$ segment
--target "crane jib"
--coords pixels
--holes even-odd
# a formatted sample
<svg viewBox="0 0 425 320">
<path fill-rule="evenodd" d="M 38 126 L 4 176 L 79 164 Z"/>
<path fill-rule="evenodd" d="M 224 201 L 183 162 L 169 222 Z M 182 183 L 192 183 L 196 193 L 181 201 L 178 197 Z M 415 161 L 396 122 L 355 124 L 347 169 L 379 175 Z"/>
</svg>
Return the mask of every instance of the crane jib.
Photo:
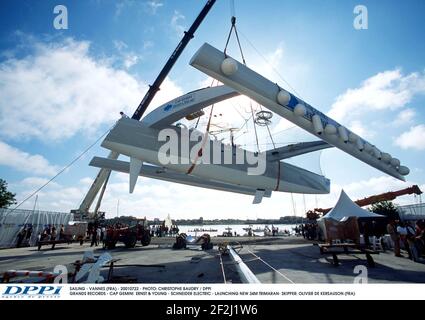
<svg viewBox="0 0 425 320">
<path fill-rule="evenodd" d="M 187 45 L 194 36 L 195 31 L 196 31 L 214 4 L 215 4 L 216 0 L 209 0 L 204 7 L 192 25 L 189 29 L 185 34 L 183 38 L 179 43 L 167 62 L 154 82 L 149 88 L 149 89 L 142 101 L 134 113 L 131 119 L 140 120 L 144 113 L 159 90 L 162 83 L 171 70 L 177 60 Z"/>
</svg>

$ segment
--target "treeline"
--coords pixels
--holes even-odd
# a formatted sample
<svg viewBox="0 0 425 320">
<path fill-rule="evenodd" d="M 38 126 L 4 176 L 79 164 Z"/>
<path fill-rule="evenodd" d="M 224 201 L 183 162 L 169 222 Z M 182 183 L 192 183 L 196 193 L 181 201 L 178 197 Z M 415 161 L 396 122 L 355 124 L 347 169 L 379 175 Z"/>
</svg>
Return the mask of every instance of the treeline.
<svg viewBox="0 0 425 320">
<path fill-rule="evenodd" d="M 212 220 L 202 219 L 184 219 L 172 220 L 178 225 L 225 225 L 248 224 L 246 225 L 253 224 L 251 225 L 258 224 L 263 224 L 267 225 L 276 224 L 300 224 L 306 221 L 306 219 L 299 217 L 290 216 L 286 216 L 278 219 L 259 219 L 253 220 L 247 219 L 249 220 L 235 219 L 216 219 Z"/>
<path fill-rule="evenodd" d="M 239 224 L 250 225 L 261 224 L 265 225 L 278 224 L 298 224 L 307 222 L 305 218 L 290 216 L 285 216 L 278 219 L 258 219 L 254 220 L 248 219 L 249 220 L 235 219 L 219 219 L 209 220 L 201 218 L 197 219 L 172 219 L 173 224 L 180 226 L 187 225 L 235 225 Z M 128 225 L 132 225 L 137 223 L 141 219 L 136 217 L 128 216 L 123 216 L 116 218 L 111 219 L 107 219 L 106 222 L 108 224 L 112 224 L 119 223 Z M 158 224 L 158 220 L 147 220 L 148 225 L 153 225 Z M 159 223 L 164 222 L 161 219 Z"/>
</svg>

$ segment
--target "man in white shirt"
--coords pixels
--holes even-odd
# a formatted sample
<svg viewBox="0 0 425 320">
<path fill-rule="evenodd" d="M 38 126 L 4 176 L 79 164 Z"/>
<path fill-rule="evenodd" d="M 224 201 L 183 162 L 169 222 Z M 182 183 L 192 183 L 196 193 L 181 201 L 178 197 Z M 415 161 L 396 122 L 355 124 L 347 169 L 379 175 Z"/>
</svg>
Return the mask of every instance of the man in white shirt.
<svg viewBox="0 0 425 320">
<path fill-rule="evenodd" d="M 122 111 L 120 112 L 121 118 L 130 118 Z"/>
</svg>

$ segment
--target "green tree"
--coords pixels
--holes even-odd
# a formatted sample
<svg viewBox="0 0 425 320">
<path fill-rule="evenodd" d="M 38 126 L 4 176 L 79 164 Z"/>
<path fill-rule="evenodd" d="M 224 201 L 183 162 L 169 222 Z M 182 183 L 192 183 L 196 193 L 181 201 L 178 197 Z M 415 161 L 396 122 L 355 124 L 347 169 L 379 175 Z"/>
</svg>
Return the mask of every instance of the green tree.
<svg viewBox="0 0 425 320">
<path fill-rule="evenodd" d="M 398 218 L 399 216 L 398 211 L 395 205 L 390 201 L 380 201 L 382 202 L 374 203 L 369 210 L 375 213 L 383 215 L 389 218 Z"/>
<path fill-rule="evenodd" d="M 15 198 L 16 194 L 12 193 L 7 190 L 7 183 L 5 180 L 1 179 L 0 180 L 0 208 L 8 208 L 9 206 L 17 203 Z"/>
</svg>

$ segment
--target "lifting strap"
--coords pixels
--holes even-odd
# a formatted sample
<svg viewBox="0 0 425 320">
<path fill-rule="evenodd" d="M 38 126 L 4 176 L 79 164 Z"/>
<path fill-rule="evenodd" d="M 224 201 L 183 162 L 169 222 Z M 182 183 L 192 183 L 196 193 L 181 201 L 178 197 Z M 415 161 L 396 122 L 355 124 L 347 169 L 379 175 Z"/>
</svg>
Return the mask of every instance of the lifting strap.
<svg viewBox="0 0 425 320">
<path fill-rule="evenodd" d="M 239 36 L 236 25 L 236 17 L 233 15 L 231 18 L 231 26 L 227 39 L 224 51 L 224 54 L 226 58 L 228 57 L 227 53 L 227 49 L 233 32 L 235 33 L 235 35 L 239 49 L 243 63 L 246 67 L 246 62 L 242 47 L 241 45 Z M 256 139 L 257 151 L 260 152 L 258 135 L 255 121 L 255 117 L 253 108 L 252 104 L 252 100 L 250 100 L 250 108 L 253 121 L 254 130 Z"/>
</svg>

